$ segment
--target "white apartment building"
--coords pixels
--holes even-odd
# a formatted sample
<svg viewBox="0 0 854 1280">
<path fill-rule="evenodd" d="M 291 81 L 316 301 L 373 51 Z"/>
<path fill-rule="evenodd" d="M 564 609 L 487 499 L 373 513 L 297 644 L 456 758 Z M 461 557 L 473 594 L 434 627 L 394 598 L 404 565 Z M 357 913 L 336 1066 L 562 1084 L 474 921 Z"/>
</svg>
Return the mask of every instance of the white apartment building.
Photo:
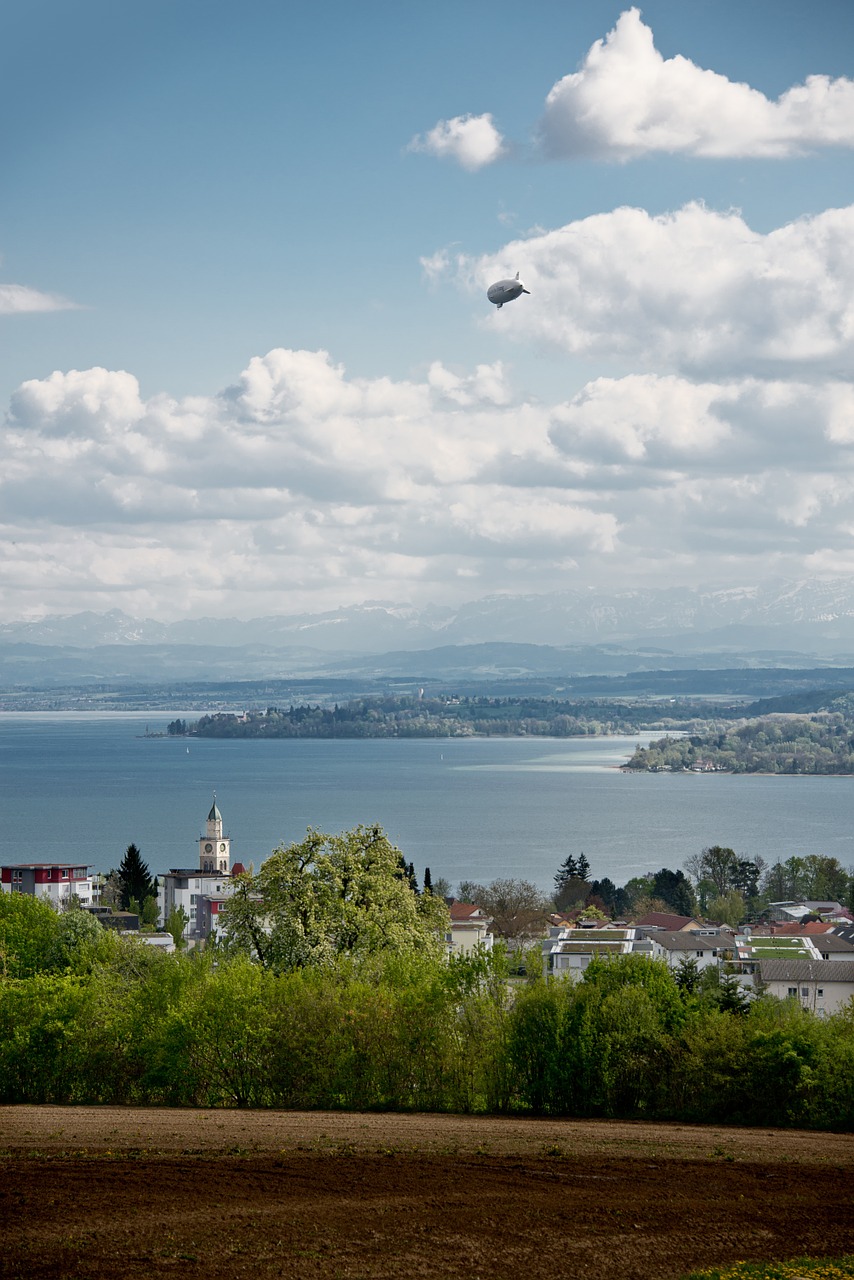
<svg viewBox="0 0 854 1280">
<path fill-rule="evenodd" d="M 0 888 L 6 892 L 27 894 L 48 899 L 57 908 L 67 903 L 76 895 L 83 907 L 96 905 L 97 895 L 93 893 L 93 880 L 88 867 L 70 863 L 31 862 L 18 864 L 10 864 L 0 867 Z"/>
</svg>

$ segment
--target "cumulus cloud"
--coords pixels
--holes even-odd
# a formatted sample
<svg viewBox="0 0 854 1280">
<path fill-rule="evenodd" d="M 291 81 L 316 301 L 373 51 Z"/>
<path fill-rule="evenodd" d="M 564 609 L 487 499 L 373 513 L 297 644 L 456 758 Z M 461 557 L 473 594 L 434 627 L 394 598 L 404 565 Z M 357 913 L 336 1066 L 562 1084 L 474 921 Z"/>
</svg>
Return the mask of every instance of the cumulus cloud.
<svg viewBox="0 0 854 1280">
<path fill-rule="evenodd" d="M 0 284 L 0 315 L 6 315 L 31 312 L 43 312 L 72 309 L 76 309 L 76 304 L 58 295 L 44 293 L 30 287 L 14 284 Z"/>
<path fill-rule="evenodd" d="M 532 295 L 484 321 L 514 338 L 581 356 L 602 358 L 659 370 L 770 372 L 789 367 L 838 369 L 849 366 L 854 352 L 854 206 L 829 210 L 764 234 L 753 231 L 737 211 L 716 212 L 694 202 L 673 213 L 653 217 L 643 209 L 622 208 L 507 244 L 500 252 L 475 258 L 458 254 L 452 268 L 467 286 L 479 290 L 519 269 Z"/>
<path fill-rule="evenodd" d="M 412 139 L 407 150 L 427 153 L 437 157 L 452 159 L 468 171 L 475 171 L 493 163 L 502 157 L 506 150 L 504 138 L 495 125 L 491 113 L 480 115 L 464 115 L 440 121 L 429 131 Z"/>
<path fill-rule="evenodd" d="M 639 9 L 633 8 L 621 14 L 614 29 L 591 47 L 579 70 L 560 79 L 549 92 L 539 132 L 548 155 L 561 158 L 583 155 L 622 160 L 652 152 L 681 153 L 707 157 L 784 157 L 825 145 L 854 146 L 854 80 L 814 74 L 773 101 L 757 90 L 699 66 L 681 55 L 666 59 L 655 49 L 652 30 L 642 22 Z"/>
<path fill-rule="evenodd" d="M 559 404 L 520 399 L 507 368 L 496 362 L 467 370 L 433 362 L 420 378 L 354 378 L 326 352 L 277 349 L 251 360 L 234 383 L 218 393 L 177 399 L 161 394 L 145 399 L 131 373 L 98 369 L 61 372 L 23 384 L 12 397 L 0 446 L 0 610 L 7 595 L 19 612 L 29 590 L 52 609 L 114 607 L 167 617 L 200 612 L 244 614 L 326 608 L 367 598 L 448 600 L 496 591 L 551 590 L 561 584 L 637 581 L 670 573 L 674 580 L 718 577 L 722 561 L 747 576 L 755 559 L 763 569 L 796 572 L 813 563 L 836 564 L 847 555 L 854 521 L 854 390 L 849 379 L 739 376 L 693 378 L 677 372 L 596 378 Z"/>
</svg>

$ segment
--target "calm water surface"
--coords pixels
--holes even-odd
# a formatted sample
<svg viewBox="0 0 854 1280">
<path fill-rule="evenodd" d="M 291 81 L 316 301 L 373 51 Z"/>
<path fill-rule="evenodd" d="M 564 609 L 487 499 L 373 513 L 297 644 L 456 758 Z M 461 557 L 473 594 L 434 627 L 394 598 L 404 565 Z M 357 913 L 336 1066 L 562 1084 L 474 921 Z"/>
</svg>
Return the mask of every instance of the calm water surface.
<svg viewBox="0 0 854 1280">
<path fill-rule="evenodd" d="M 334 833 L 361 823 L 380 823 L 422 874 L 424 866 L 452 881 L 521 875 L 547 888 L 566 853 L 586 853 L 595 876 L 609 875 L 617 884 L 641 872 L 682 865 L 687 855 L 715 842 L 770 861 L 796 854 L 825 853 L 854 864 L 854 778 L 623 774 L 617 766 L 629 756 L 639 738 L 349 741 L 190 741 L 144 738 L 145 730 L 164 731 L 169 715 L 0 714 L 0 862 L 47 860 L 86 862 L 102 872 L 118 864 L 128 843 L 138 844 L 153 873 L 196 862 L 196 843 L 215 791 L 235 858 L 257 864 L 280 842 L 300 839 L 309 825 Z"/>
</svg>

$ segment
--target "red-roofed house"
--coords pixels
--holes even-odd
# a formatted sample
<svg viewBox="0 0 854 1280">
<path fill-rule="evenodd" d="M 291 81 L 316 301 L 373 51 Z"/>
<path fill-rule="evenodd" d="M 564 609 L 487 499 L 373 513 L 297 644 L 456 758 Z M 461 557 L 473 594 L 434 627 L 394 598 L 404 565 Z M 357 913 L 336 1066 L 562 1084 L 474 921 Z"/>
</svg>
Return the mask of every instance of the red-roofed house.
<svg viewBox="0 0 854 1280">
<path fill-rule="evenodd" d="M 461 955 L 470 953 L 479 945 L 491 950 L 493 943 L 493 936 L 491 930 L 492 920 L 480 906 L 453 900 L 449 902 L 450 921 L 446 937 L 449 954 Z"/>
</svg>

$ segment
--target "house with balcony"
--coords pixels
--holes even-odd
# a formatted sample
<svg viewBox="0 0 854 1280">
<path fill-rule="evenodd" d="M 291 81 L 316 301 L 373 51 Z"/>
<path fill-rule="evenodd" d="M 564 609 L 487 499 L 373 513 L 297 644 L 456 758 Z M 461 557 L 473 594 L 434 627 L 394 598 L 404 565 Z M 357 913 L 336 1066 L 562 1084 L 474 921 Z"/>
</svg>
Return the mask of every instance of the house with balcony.
<svg viewBox="0 0 854 1280">
<path fill-rule="evenodd" d="M 93 880 L 88 867 L 80 864 L 47 862 L 4 864 L 0 869 L 0 887 L 4 892 L 23 893 L 47 899 L 57 908 L 64 906 L 76 898 L 84 908 L 94 905 Z"/>
</svg>

